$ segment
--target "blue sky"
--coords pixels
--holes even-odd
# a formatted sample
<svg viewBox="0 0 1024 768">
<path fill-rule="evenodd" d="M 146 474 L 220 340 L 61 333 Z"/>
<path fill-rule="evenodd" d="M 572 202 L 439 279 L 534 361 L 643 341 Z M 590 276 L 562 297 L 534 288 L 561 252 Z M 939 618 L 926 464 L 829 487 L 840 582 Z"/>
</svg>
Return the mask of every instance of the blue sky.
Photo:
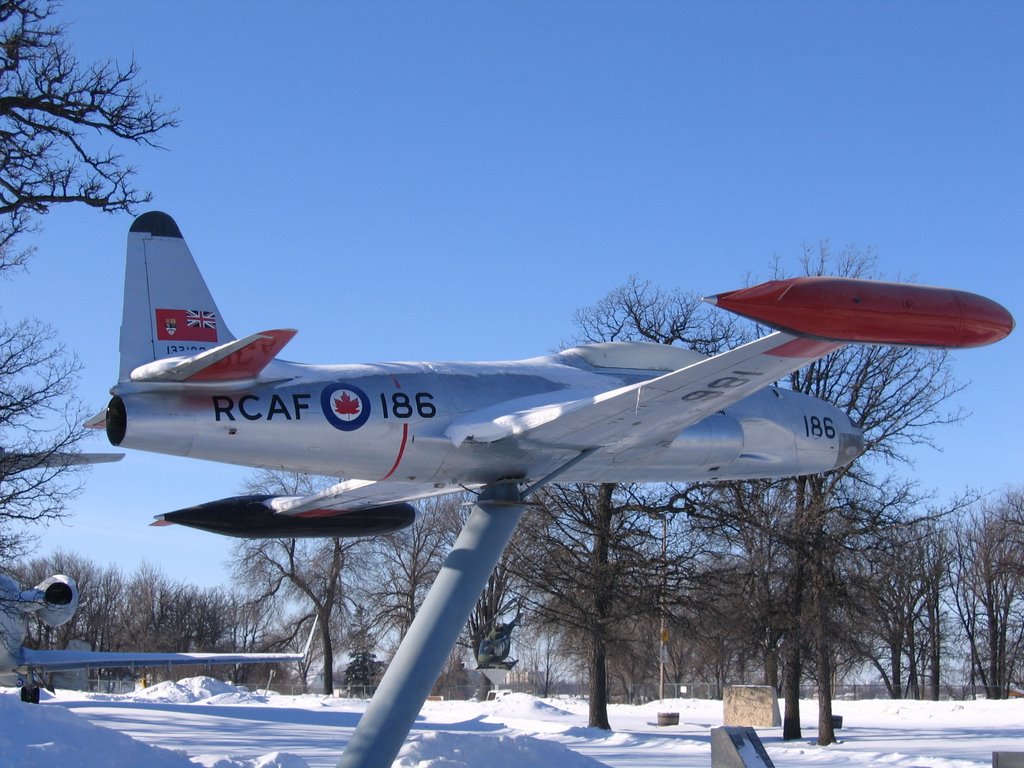
<svg viewBox="0 0 1024 768">
<path fill-rule="evenodd" d="M 300 328 L 285 356 L 309 362 L 521 358 L 549 351 L 573 333 L 572 314 L 636 274 L 661 286 L 714 294 L 769 274 L 774 257 L 793 270 L 804 247 L 828 239 L 835 250 L 851 244 L 875 250 L 881 273 L 988 294 L 1020 317 L 1024 228 L 1024 55 L 1019 44 L 1024 8 L 1015 3 L 890 2 L 504 2 L 372 3 L 112 2 L 69 3 L 60 13 L 82 60 L 137 58 L 150 91 L 177 110 L 182 126 L 165 134 L 163 151 L 124 148 L 154 204 L 176 218 L 234 334 L 272 327 Z M 132 452 L 122 463 L 93 470 L 68 522 L 45 530 L 40 551 L 63 547 L 131 568 L 144 557 L 175 576 L 211 585 L 222 580 L 232 540 L 182 529 L 146 527 L 155 513 L 237 493 L 249 470 Z M 132 218 L 66 207 L 45 217 L 30 272 L 0 286 L 0 305 L 10 318 L 31 314 L 54 325 L 85 366 L 80 395 L 99 411 L 116 376 L 125 237 Z M 993 491 L 1020 481 L 1024 342 L 1020 331 L 1000 345 L 956 354 L 954 373 L 972 384 L 958 403 L 974 413 L 965 423 L 934 435 L 945 451 L 916 451 L 911 472 L 942 499 L 968 486 Z M 88 449 L 109 450 L 99 437 Z"/>
</svg>

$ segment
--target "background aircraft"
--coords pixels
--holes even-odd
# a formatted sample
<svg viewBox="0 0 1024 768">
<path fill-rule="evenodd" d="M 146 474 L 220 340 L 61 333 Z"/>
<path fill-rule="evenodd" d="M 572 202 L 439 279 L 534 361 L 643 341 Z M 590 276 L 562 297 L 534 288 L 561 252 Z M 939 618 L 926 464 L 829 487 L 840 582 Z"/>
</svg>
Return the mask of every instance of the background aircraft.
<svg viewBox="0 0 1024 768">
<path fill-rule="evenodd" d="M 783 376 L 851 342 L 961 347 L 992 343 L 1011 332 L 1014 319 L 1000 305 L 977 295 L 944 289 L 838 278 L 798 278 L 712 296 L 710 302 L 782 330 L 710 358 L 678 347 L 635 343 L 592 344 L 528 360 L 485 363 L 395 363 L 319 366 L 286 362 L 275 357 L 297 332 L 278 328 L 237 339 L 228 329 L 173 218 L 154 211 L 136 218 L 128 235 L 119 378 L 106 411 L 88 422 L 104 429 L 113 445 L 229 463 L 347 478 L 323 492 L 305 497 L 238 496 L 160 515 L 159 520 L 237 536 L 344 536 L 383 533 L 410 524 L 416 514 L 410 502 L 430 496 L 510 483 L 527 494 L 547 482 L 656 482 L 791 476 L 825 471 L 849 463 L 863 451 L 862 433 L 843 412 L 825 402 L 772 385 Z"/>
<path fill-rule="evenodd" d="M 0 685 L 16 685 L 21 687 L 21 699 L 38 704 L 40 689 L 48 674 L 72 670 L 158 666 L 263 663 L 300 661 L 308 651 L 312 633 L 303 653 L 162 653 L 102 652 L 67 650 L 33 650 L 22 645 L 27 634 L 30 614 L 36 614 L 47 626 L 58 627 L 72 619 L 78 605 L 79 593 L 75 580 L 65 575 L 53 575 L 33 588 L 22 590 L 16 582 L 8 576 L 0 573 Z"/>
</svg>

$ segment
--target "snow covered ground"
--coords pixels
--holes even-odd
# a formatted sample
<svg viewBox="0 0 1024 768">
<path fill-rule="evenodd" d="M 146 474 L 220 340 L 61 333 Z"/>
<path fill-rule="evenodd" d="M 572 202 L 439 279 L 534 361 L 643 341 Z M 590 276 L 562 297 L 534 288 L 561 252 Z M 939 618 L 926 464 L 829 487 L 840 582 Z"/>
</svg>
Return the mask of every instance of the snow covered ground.
<svg viewBox="0 0 1024 768">
<path fill-rule="evenodd" d="M 123 695 L 94 694 L 60 691 L 36 706 L 22 704 L 15 689 L 0 689 L 0 764 L 29 768 L 306 768 L 327 768 L 334 766 L 366 703 L 312 695 L 263 697 L 202 676 Z M 610 711 L 613 733 L 587 728 L 586 703 L 579 700 L 542 700 L 516 693 L 492 702 L 427 702 L 395 765 L 404 768 L 600 768 L 680 768 L 711 765 L 709 728 L 722 723 L 722 702 L 681 699 L 636 706 L 613 706 Z M 757 729 L 775 766 L 869 766 L 952 768 L 992 765 L 992 751 L 1024 751 L 1024 699 L 1004 701 L 926 702 L 884 700 L 835 702 L 835 714 L 845 717 L 839 743 L 822 749 L 813 744 L 816 703 L 802 703 L 805 741 L 782 743 L 780 729 Z M 657 727 L 658 711 L 679 711 L 679 726 Z"/>
</svg>

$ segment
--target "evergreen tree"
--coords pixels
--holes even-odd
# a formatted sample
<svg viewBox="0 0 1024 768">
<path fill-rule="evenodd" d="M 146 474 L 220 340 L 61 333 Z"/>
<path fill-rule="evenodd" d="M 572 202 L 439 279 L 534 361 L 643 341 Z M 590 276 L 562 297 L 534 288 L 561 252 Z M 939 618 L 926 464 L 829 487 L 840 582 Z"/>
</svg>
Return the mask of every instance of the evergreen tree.
<svg viewBox="0 0 1024 768">
<path fill-rule="evenodd" d="M 351 660 L 344 673 L 344 684 L 350 689 L 361 688 L 365 694 L 372 694 L 383 675 L 385 664 L 376 658 L 370 620 L 363 605 L 356 605 L 349 634 L 350 656 Z"/>
</svg>

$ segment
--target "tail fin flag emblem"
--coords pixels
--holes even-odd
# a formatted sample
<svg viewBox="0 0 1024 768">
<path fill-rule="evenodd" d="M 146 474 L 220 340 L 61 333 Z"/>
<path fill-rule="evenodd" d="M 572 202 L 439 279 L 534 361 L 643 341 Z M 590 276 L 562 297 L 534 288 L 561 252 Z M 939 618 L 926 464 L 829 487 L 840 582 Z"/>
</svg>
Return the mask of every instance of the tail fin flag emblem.
<svg viewBox="0 0 1024 768">
<path fill-rule="evenodd" d="M 155 309 L 156 319 L 157 339 L 163 341 L 175 340 L 180 341 L 217 342 L 217 331 L 216 314 L 209 310 Z"/>
</svg>

